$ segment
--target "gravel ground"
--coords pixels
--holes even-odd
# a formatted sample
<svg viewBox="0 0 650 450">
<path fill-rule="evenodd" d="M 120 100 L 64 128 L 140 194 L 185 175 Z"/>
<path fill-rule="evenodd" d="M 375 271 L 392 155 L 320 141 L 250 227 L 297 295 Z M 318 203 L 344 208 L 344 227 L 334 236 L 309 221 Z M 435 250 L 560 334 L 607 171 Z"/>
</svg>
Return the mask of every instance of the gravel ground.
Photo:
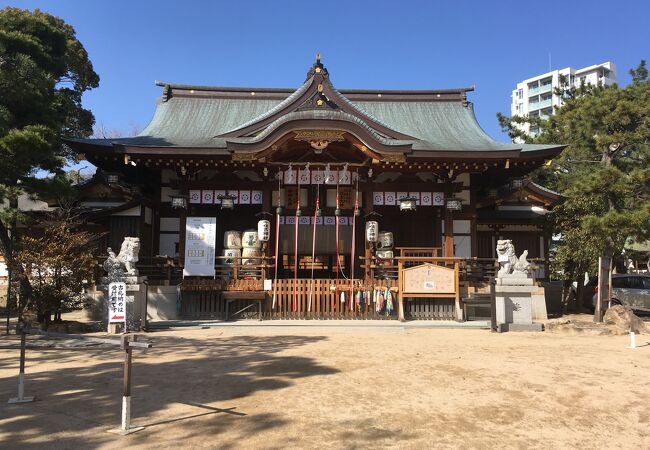
<svg viewBox="0 0 650 450">
<path fill-rule="evenodd" d="M 148 334 L 155 347 L 144 352 L 134 351 L 132 416 L 134 425 L 146 425 L 144 430 L 122 438 L 105 431 L 118 425 L 120 418 L 123 355 L 119 349 L 106 346 L 33 346 L 38 339 L 28 338 L 26 394 L 38 397 L 35 403 L 10 405 L 4 402 L 16 392 L 18 353 L 13 336 L 0 338 L 0 429 L 1 449 L 188 448 L 540 448 L 650 448 L 650 348 L 647 335 L 638 337 L 638 350 L 627 349 L 628 336 L 569 335 L 558 333 L 514 333 L 494 334 L 485 330 L 382 327 L 286 327 L 225 327 L 160 331 Z"/>
</svg>

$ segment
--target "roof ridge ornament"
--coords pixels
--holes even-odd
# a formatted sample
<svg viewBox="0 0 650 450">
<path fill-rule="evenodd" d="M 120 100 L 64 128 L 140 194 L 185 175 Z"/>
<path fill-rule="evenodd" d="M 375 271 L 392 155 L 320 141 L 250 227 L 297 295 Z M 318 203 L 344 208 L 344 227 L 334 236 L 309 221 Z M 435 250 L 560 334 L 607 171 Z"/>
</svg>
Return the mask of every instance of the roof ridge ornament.
<svg viewBox="0 0 650 450">
<path fill-rule="evenodd" d="M 314 75 L 319 74 L 326 78 L 329 75 L 327 70 L 321 62 L 321 56 L 320 52 L 316 54 L 316 61 L 309 70 L 307 74 L 306 81 L 313 77 Z"/>
</svg>

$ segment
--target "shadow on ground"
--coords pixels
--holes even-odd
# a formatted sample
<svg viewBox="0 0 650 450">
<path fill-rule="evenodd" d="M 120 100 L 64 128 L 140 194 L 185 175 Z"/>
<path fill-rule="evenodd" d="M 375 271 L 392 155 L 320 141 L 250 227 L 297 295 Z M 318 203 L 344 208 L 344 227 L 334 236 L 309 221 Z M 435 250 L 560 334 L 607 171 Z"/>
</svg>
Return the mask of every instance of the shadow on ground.
<svg viewBox="0 0 650 450">
<path fill-rule="evenodd" d="M 281 389 L 291 386 L 294 379 L 335 374 L 339 370 L 319 364 L 312 358 L 277 354 L 282 351 L 328 339 L 323 336 L 218 336 L 208 340 L 197 340 L 178 337 L 157 337 L 153 334 L 154 347 L 146 352 L 134 351 L 132 399 L 134 423 L 148 426 L 148 430 L 163 429 L 166 424 L 183 422 L 187 426 L 186 435 L 206 436 L 217 441 L 221 449 L 237 444 L 219 441 L 219 434 L 234 424 L 245 434 L 286 425 L 280 414 L 257 414 L 239 409 L 237 400 L 257 392 Z M 36 395 L 39 400 L 33 404 L 13 405 L 0 404 L 0 448 L 42 448 L 44 442 L 35 440 L 54 430 L 71 431 L 55 443 L 57 448 L 90 448 L 115 441 L 116 437 L 100 431 L 119 425 L 122 388 L 122 354 L 118 347 L 101 347 L 80 349 L 51 349 L 27 350 L 27 395 Z M 16 391 L 16 376 L 0 378 L 0 390 L 8 397 Z M 39 364 L 54 361 L 58 364 L 55 370 L 36 373 Z M 18 372 L 17 359 L 3 360 L 2 368 Z M 93 438 L 75 436 L 75 430 L 98 429 Z M 131 443 L 135 444 L 147 437 L 134 434 Z M 79 365 L 79 353 L 87 356 L 85 364 Z M 174 415 L 164 410 L 174 404 Z"/>
</svg>

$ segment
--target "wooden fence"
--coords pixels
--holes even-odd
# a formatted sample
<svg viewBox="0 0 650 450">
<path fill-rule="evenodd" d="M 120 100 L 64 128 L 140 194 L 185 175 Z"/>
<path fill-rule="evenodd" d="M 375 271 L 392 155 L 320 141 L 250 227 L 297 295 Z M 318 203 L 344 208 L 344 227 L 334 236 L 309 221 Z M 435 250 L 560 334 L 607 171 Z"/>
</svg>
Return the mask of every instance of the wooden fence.
<svg viewBox="0 0 650 450">
<path fill-rule="evenodd" d="M 375 303 L 358 303 L 354 298 L 350 299 L 350 283 L 345 281 L 340 281 L 337 289 L 336 280 L 324 279 L 298 279 L 295 288 L 295 308 L 294 304 L 294 280 L 288 279 L 276 281 L 275 288 L 275 307 L 273 307 L 273 292 L 269 292 L 264 308 L 266 317 L 273 319 L 396 319 L 397 301 L 396 282 L 392 280 L 386 280 L 378 281 L 372 288 L 370 285 L 362 286 L 357 285 L 354 290 L 354 294 L 359 290 L 384 289 L 388 287 L 392 292 L 394 309 L 392 313 L 388 314 L 385 307 L 378 311 Z M 341 292 L 345 293 L 345 301 L 341 302 Z M 310 289 L 312 293 L 310 302 Z"/>
<path fill-rule="evenodd" d="M 336 280 L 324 279 L 298 279 L 296 286 L 296 299 L 294 311 L 294 279 L 281 279 L 275 285 L 276 301 L 273 305 L 273 291 L 268 291 L 263 302 L 263 318 L 268 319 L 316 319 L 325 320 L 329 319 L 382 320 L 397 319 L 397 280 L 376 280 L 374 285 L 357 285 L 354 289 L 370 290 L 374 288 L 383 290 L 387 287 L 393 292 L 393 310 L 391 314 L 387 314 L 385 306 L 379 310 L 374 302 L 360 304 L 353 300 L 350 308 L 349 283 L 340 281 L 338 291 L 336 287 Z M 182 288 L 180 314 L 183 319 L 225 319 L 226 307 L 223 289 L 252 291 L 253 286 L 240 279 L 235 287 L 233 279 L 229 287 L 218 280 L 185 280 Z M 432 320 L 436 319 L 449 320 L 455 318 L 454 299 L 408 299 L 405 303 L 405 318 Z M 252 300 L 241 299 L 231 303 L 229 311 L 237 311 L 250 304 Z M 258 318 L 257 308 L 251 308 L 235 318 Z M 340 293 L 345 292 L 345 302 L 341 302 Z M 312 293 L 310 302 L 310 289 Z"/>
</svg>

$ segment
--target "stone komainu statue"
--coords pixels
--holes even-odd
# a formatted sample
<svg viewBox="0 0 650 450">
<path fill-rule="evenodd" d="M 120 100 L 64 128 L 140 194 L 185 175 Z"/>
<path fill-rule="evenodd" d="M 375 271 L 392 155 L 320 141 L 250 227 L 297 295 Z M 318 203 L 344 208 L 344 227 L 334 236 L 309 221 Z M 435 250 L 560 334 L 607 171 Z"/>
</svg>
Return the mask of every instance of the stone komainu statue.
<svg viewBox="0 0 650 450">
<path fill-rule="evenodd" d="M 497 255 L 500 266 L 497 276 L 511 275 L 518 275 L 524 277 L 531 277 L 531 265 L 527 260 L 528 250 L 524 250 L 521 256 L 517 259 L 514 246 L 511 240 L 498 240 L 496 248 Z"/>
<path fill-rule="evenodd" d="M 120 251 L 117 257 L 120 261 L 122 261 L 125 267 L 127 276 L 137 276 L 138 274 L 135 264 L 139 259 L 140 240 L 136 237 L 126 237 L 122 243 Z"/>
<path fill-rule="evenodd" d="M 102 266 L 108 274 L 108 278 L 112 281 L 120 281 L 125 276 L 136 276 L 139 274 L 134 264 L 139 260 L 138 256 L 140 247 L 139 237 L 125 237 L 118 255 L 117 256 L 109 246 L 108 250 L 108 257 Z"/>
</svg>

